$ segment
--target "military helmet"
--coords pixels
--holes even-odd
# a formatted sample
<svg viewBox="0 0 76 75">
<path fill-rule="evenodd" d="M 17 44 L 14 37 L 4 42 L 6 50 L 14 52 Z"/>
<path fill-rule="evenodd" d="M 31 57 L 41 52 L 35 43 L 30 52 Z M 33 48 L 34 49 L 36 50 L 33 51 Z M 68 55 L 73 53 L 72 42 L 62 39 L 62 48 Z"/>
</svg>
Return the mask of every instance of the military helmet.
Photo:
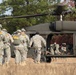
<svg viewBox="0 0 76 75">
<path fill-rule="evenodd" d="M 21 29 L 20 31 L 18 28 L 17 33 L 21 33 Z"/>
<path fill-rule="evenodd" d="M 18 32 L 16 31 L 12 34 L 16 34 Z"/>
<path fill-rule="evenodd" d="M 53 43 L 56 45 L 56 42 Z"/>
<path fill-rule="evenodd" d="M 5 28 L 1 30 L 3 30 L 3 31 L 7 32 L 7 30 Z"/>
<path fill-rule="evenodd" d="M 64 45 L 66 45 L 66 43 L 61 43 Z"/>
<path fill-rule="evenodd" d="M 66 46 L 66 43 L 62 43 L 62 46 Z"/>
<path fill-rule="evenodd" d="M 23 32 L 27 31 L 23 28 L 20 30 Z"/>
</svg>

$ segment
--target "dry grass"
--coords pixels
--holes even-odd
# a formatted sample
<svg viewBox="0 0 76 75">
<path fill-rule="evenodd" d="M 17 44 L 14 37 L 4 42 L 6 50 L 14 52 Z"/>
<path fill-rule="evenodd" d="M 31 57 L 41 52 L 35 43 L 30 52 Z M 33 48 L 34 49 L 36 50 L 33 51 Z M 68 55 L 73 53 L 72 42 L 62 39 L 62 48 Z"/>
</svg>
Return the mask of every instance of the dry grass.
<svg viewBox="0 0 76 75">
<path fill-rule="evenodd" d="M 10 65 L 9 66 L 3 65 L 5 66 L 0 66 L 0 75 L 76 75 L 76 58 L 66 58 L 62 59 L 64 58 L 53 59 L 51 63 L 46 63 L 36 64 L 32 61 L 34 60 L 30 58 L 27 59 L 26 64 L 28 65 L 24 66 L 16 66 L 15 62 L 14 64 L 14 59 L 12 58 L 10 62 Z"/>
</svg>

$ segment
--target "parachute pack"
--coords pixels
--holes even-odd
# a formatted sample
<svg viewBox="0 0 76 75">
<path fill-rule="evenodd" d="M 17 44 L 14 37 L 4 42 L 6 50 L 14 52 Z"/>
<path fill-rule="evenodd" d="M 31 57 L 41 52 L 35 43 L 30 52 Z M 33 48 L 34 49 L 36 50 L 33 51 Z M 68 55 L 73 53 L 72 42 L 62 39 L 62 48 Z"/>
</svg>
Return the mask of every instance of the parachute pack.
<svg viewBox="0 0 76 75">
<path fill-rule="evenodd" d="M 13 44 L 18 45 L 21 43 L 21 42 L 18 35 L 13 35 L 13 40 L 14 40 Z"/>
</svg>

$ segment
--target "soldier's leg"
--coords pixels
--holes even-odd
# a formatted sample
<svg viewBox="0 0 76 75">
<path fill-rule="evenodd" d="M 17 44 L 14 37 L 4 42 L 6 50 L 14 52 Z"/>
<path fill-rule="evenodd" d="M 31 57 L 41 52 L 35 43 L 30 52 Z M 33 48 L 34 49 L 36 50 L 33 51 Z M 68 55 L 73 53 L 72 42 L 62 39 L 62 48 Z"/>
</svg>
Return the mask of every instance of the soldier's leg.
<svg viewBox="0 0 76 75">
<path fill-rule="evenodd" d="M 21 62 L 21 56 L 19 50 L 15 49 L 17 50 L 14 50 L 15 56 L 15 63 L 18 64 Z"/>
<path fill-rule="evenodd" d="M 25 61 L 27 58 L 28 48 L 27 47 L 23 48 L 25 49 Z"/>
<path fill-rule="evenodd" d="M 59 46 L 60 45 L 56 44 L 56 48 L 55 53 L 57 54 L 61 54 L 61 52 L 59 50 Z"/>
<path fill-rule="evenodd" d="M 25 61 L 25 52 L 24 47 L 21 43 L 21 45 L 19 45 L 19 49 L 21 56 L 21 62 Z"/>
<path fill-rule="evenodd" d="M 9 63 L 11 56 L 11 51 L 9 46 L 5 51 L 6 55 L 6 58 L 5 63 Z"/>
<path fill-rule="evenodd" d="M 4 56 L 0 55 L 0 65 L 4 64 L 3 63 L 3 57 Z"/>
<path fill-rule="evenodd" d="M 36 58 L 37 62 L 40 62 L 41 56 L 41 48 L 38 48 L 37 53 L 37 57 Z"/>
<path fill-rule="evenodd" d="M 4 50 L 0 50 L 0 65 L 4 64 L 3 63 L 3 60 Z"/>
<path fill-rule="evenodd" d="M 21 57 L 21 61 L 20 65 L 23 66 L 27 65 L 26 64 L 25 59 L 26 61 L 25 56 L 25 51 L 23 47 L 21 47 L 23 48 L 19 50 L 20 52 Z"/>
<path fill-rule="evenodd" d="M 34 62 L 37 62 L 37 50 L 35 48 L 34 53 Z"/>
<path fill-rule="evenodd" d="M 51 47 L 50 51 L 53 56 L 54 54 L 54 49 Z"/>
<path fill-rule="evenodd" d="M 23 48 L 21 51 L 20 49 L 21 58 L 21 62 L 25 61 L 25 50 Z"/>
</svg>

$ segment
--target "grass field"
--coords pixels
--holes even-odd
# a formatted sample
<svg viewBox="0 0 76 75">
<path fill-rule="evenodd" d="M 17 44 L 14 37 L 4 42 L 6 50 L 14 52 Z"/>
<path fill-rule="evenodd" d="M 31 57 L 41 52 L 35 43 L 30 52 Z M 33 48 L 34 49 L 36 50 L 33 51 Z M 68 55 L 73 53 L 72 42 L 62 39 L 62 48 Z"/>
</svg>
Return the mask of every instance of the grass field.
<svg viewBox="0 0 76 75">
<path fill-rule="evenodd" d="M 45 62 L 38 64 L 34 63 L 33 60 L 34 59 L 29 58 L 27 59 L 26 64 L 25 66 L 20 66 L 22 65 L 17 66 L 15 63 L 15 62 L 14 58 L 11 58 L 11 60 L 9 64 L 10 65 L 5 66 L 7 65 L 1 66 L 0 67 L 0 75 L 76 75 L 76 58 L 63 58 L 65 59 L 61 58 L 54 58 L 56 59 L 53 58 L 51 63 L 43 63 Z"/>
</svg>

